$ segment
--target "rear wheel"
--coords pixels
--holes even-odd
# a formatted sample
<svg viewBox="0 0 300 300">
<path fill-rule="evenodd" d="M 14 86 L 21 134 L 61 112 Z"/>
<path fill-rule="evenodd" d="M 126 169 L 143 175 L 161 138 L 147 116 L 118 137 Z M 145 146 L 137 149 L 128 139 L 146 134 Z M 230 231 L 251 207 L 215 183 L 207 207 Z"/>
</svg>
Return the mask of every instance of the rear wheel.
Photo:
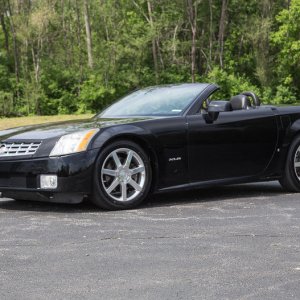
<svg viewBox="0 0 300 300">
<path fill-rule="evenodd" d="M 106 147 L 101 151 L 96 164 L 94 178 L 94 188 L 92 200 L 95 204 L 102 208 L 111 210 L 122 209 L 126 209 L 134 207 L 141 203 L 148 195 L 150 188 L 152 176 L 150 163 L 148 155 L 145 152 L 140 146 L 133 142 L 124 140 L 125 141 L 118 141 Z"/>
<path fill-rule="evenodd" d="M 300 136 L 299 136 L 294 139 L 294 140 L 291 145 L 288 153 L 284 172 L 283 176 L 279 181 L 282 186 L 286 191 L 295 192 L 300 192 Z"/>
</svg>

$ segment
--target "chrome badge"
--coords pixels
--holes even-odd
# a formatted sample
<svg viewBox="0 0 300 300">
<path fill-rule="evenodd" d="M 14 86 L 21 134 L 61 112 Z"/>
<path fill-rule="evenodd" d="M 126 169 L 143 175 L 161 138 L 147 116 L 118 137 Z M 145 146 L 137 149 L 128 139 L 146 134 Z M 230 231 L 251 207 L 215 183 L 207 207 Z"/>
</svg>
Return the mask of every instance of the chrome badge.
<svg viewBox="0 0 300 300">
<path fill-rule="evenodd" d="M 169 162 L 180 161 L 181 161 L 182 158 L 180 157 L 172 157 L 174 158 L 169 158 Z"/>
<path fill-rule="evenodd" d="M 5 144 L 1 144 L 0 149 L 0 155 L 5 153 L 7 150 L 6 145 Z"/>
</svg>

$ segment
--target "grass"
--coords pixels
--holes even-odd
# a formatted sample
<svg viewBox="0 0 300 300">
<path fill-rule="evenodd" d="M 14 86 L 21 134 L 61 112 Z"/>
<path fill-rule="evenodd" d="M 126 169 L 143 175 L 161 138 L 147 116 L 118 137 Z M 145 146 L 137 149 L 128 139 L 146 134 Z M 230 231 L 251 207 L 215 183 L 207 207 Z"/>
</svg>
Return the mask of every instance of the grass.
<svg viewBox="0 0 300 300">
<path fill-rule="evenodd" d="M 88 114 L 84 114 L 82 115 L 67 115 L 45 116 L 34 116 L 24 117 L 4 118 L 0 118 L 0 130 L 17 127 L 22 126 L 47 123 L 63 121 L 74 120 L 89 118 L 93 116 L 94 115 Z"/>
</svg>

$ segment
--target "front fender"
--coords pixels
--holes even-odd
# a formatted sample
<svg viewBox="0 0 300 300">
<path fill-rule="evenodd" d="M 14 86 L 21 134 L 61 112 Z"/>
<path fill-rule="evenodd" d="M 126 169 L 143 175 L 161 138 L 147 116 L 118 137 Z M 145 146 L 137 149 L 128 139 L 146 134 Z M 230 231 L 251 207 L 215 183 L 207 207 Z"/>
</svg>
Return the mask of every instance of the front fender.
<svg viewBox="0 0 300 300">
<path fill-rule="evenodd" d="M 93 140 L 90 146 L 90 149 L 98 149 L 99 153 L 107 144 L 114 141 L 118 139 L 129 139 L 139 144 L 149 154 L 153 172 L 153 185 L 152 187 L 155 191 L 159 176 L 158 160 L 157 153 L 157 149 L 159 149 L 159 145 L 157 140 L 151 132 L 147 130 L 131 124 L 125 124 L 127 125 L 122 125 L 105 128 L 101 129 L 97 136 Z"/>
<path fill-rule="evenodd" d="M 151 147 L 150 145 L 155 146 L 153 147 L 157 146 L 156 141 L 156 140 L 150 132 L 143 128 L 134 125 L 128 124 L 124 125 L 122 125 L 105 128 L 101 129 L 99 133 L 97 135 L 93 140 L 90 146 L 90 149 L 99 149 L 103 147 L 107 142 L 113 139 L 133 137 L 135 137 L 142 140 Z"/>
</svg>

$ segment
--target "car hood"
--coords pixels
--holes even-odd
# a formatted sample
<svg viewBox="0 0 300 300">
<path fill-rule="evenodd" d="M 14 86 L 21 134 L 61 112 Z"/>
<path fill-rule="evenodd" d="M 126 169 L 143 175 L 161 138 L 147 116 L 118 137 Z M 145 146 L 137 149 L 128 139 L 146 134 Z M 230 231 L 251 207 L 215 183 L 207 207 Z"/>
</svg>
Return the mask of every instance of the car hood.
<svg viewBox="0 0 300 300">
<path fill-rule="evenodd" d="M 125 118 L 107 119 L 95 118 L 89 119 L 68 121 L 56 123 L 51 123 L 39 125 L 35 125 L 23 127 L 19 127 L 0 131 L 0 141 L 12 141 L 39 140 L 41 141 L 49 139 L 53 139 L 61 137 L 61 136 L 79 131 L 97 128 L 102 128 L 115 125 L 131 123 L 136 122 L 143 120 L 149 119 L 151 118 L 140 118 Z"/>
</svg>

